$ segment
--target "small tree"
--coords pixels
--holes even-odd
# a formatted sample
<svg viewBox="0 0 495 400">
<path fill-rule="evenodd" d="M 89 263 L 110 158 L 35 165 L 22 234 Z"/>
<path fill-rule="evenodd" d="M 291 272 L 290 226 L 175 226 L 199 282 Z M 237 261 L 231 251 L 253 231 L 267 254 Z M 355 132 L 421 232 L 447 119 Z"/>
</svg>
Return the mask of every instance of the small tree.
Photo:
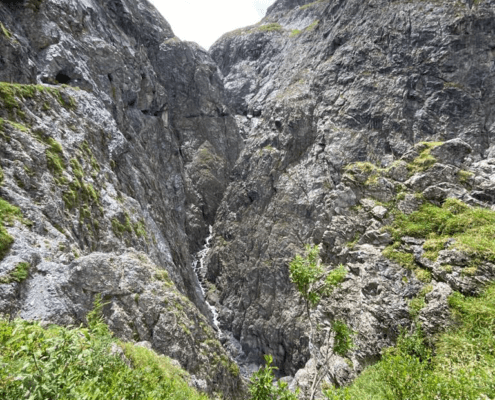
<svg viewBox="0 0 495 400">
<path fill-rule="evenodd" d="M 305 257 L 298 254 L 289 264 L 290 278 L 295 285 L 300 294 L 305 301 L 308 317 L 310 316 L 310 308 L 316 307 L 321 300 L 321 296 L 330 294 L 336 286 L 344 280 L 348 270 L 341 264 L 335 269 L 329 273 L 325 280 L 320 282 L 324 275 L 324 270 L 319 261 L 319 249 L 318 245 L 305 245 L 306 253 Z"/>
<path fill-rule="evenodd" d="M 295 284 L 297 289 L 302 297 L 305 301 L 307 310 L 309 317 L 310 307 L 314 307 L 320 302 L 320 294 L 312 289 L 314 284 L 322 275 L 323 269 L 319 262 L 319 249 L 317 245 L 314 246 L 306 245 L 306 256 L 304 257 L 298 254 L 289 264 L 290 276 L 291 281 Z"/>
<path fill-rule="evenodd" d="M 274 378 L 274 371 L 278 368 L 272 366 L 273 358 L 271 355 L 265 355 L 265 362 L 267 363 L 251 376 L 251 384 L 249 389 L 251 393 L 250 400 L 297 400 L 297 396 L 289 390 L 286 382 L 277 382 L 277 386 L 273 384 Z"/>
</svg>

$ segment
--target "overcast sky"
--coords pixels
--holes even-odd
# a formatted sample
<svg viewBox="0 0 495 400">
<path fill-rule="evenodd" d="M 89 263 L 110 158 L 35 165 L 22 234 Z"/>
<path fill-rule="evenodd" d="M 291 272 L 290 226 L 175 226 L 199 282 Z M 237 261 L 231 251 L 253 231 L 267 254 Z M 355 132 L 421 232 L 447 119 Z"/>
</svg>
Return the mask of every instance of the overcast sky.
<svg viewBox="0 0 495 400">
<path fill-rule="evenodd" d="M 276 0 L 150 0 L 170 24 L 175 34 L 182 40 L 192 41 L 196 42 L 206 49 L 207 49 L 223 34 L 238 28 L 253 24 L 259 21 L 264 17 L 266 10 Z"/>
</svg>

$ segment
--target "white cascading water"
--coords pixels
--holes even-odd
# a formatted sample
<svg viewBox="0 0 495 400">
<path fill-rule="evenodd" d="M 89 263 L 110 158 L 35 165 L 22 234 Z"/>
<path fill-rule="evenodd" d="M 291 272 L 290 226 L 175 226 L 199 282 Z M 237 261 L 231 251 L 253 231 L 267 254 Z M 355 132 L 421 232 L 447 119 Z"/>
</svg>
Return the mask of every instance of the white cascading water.
<svg viewBox="0 0 495 400">
<path fill-rule="evenodd" d="M 213 318 L 213 324 L 217 329 L 220 335 L 221 332 L 218 321 L 218 313 L 215 307 L 210 304 L 206 299 L 206 293 L 204 285 L 205 278 L 204 277 L 204 263 L 207 255 L 210 249 L 210 243 L 213 237 L 213 230 L 211 224 L 209 227 L 209 235 L 206 239 L 203 249 L 198 252 L 195 257 L 193 261 L 193 268 L 197 276 L 200 289 L 205 299 L 205 302 L 212 314 Z"/>
<path fill-rule="evenodd" d="M 219 325 L 217 309 L 206 300 L 206 293 L 208 289 L 206 286 L 205 272 L 205 264 L 206 258 L 210 249 L 210 244 L 213 237 L 213 230 L 212 226 L 209 226 L 209 235 L 206 239 L 203 249 L 198 252 L 194 258 L 192 265 L 198 279 L 198 285 L 205 301 L 212 314 L 213 324 L 217 331 L 218 337 L 224 347 L 227 351 L 237 363 L 240 369 L 241 375 L 248 377 L 254 372 L 258 370 L 259 366 L 255 364 L 246 362 L 246 356 L 239 341 L 234 336 L 230 331 L 222 331 Z"/>
</svg>

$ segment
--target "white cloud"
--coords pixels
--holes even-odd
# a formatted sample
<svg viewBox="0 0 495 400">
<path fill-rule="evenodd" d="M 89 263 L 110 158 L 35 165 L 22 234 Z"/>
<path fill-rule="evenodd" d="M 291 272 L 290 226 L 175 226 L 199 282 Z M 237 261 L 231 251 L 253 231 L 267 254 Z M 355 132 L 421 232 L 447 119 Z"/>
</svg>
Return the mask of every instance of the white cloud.
<svg viewBox="0 0 495 400">
<path fill-rule="evenodd" d="M 276 0 L 150 0 L 170 24 L 174 32 L 181 40 L 194 41 L 207 49 L 221 36 L 225 33 L 258 22 L 265 14 L 267 8 Z"/>
</svg>

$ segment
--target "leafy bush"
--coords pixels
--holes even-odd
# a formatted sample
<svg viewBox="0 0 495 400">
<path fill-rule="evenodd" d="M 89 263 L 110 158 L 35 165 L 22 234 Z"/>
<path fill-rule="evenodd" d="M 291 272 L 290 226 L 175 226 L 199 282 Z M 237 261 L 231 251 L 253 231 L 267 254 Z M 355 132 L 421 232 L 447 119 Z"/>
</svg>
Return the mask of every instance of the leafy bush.
<svg viewBox="0 0 495 400">
<path fill-rule="evenodd" d="M 274 385 L 274 371 L 278 368 L 272 366 L 273 359 L 271 355 L 265 355 L 266 364 L 252 375 L 249 390 L 251 394 L 250 400 L 297 400 L 297 396 L 288 389 L 287 383 L 278 381 L 276 385 Z"/>
<path fill-rule="evenodd" d="M 343 281 L 347 273 L 347 269 L 342 265 L 329 273 L 324 282 L 320 282 L 324 275 L 324 270 L 319 261 L 319 246 L 305 245 L 306 253 L 304 257 L 298 254 L 289 264 L 290 278 L 305 301 L 307 306 L 308 316 L 310 307 L 315 307 L 320 301 L 322 295 L 329 295 L 337 285 Z"/>
<path fill-rule="evenodd" d="M 334 353 L 338 354 L 343 357 L 353 348 L 353 341 L 351 337 L 354 333 L 344 322 L 340 321 L 333 321 L 332 327 L 335 333 L 334 345 L 333 348 Z"/>
<path fill-rule="evenodd" d="M 206 395 L 201 395 L 187 385 L 185 378 L 187 374 L 171 364 L 169 359 L 146 349 L 137 347 L 129 343 L 123 344 L 112 338 L 107 326 L 101 321 L 100 312 L 103 306 L 101 301 L 97 301 L 94 311 L 87 316 L 89 328 L 65 328 L 53 325 L 45 329 L 38 324 L 17 319 L 10 322 L 4 318 L 0 318 L 0 398 L 7 400 L 29 399 L 33 400 L 58 399 L 180 399 L 207 399 Z M 131 369 L 121 357 L 111 352 L 114 346 L 123 347 L 126 356 L 132 365 Z"/>
</svg>

